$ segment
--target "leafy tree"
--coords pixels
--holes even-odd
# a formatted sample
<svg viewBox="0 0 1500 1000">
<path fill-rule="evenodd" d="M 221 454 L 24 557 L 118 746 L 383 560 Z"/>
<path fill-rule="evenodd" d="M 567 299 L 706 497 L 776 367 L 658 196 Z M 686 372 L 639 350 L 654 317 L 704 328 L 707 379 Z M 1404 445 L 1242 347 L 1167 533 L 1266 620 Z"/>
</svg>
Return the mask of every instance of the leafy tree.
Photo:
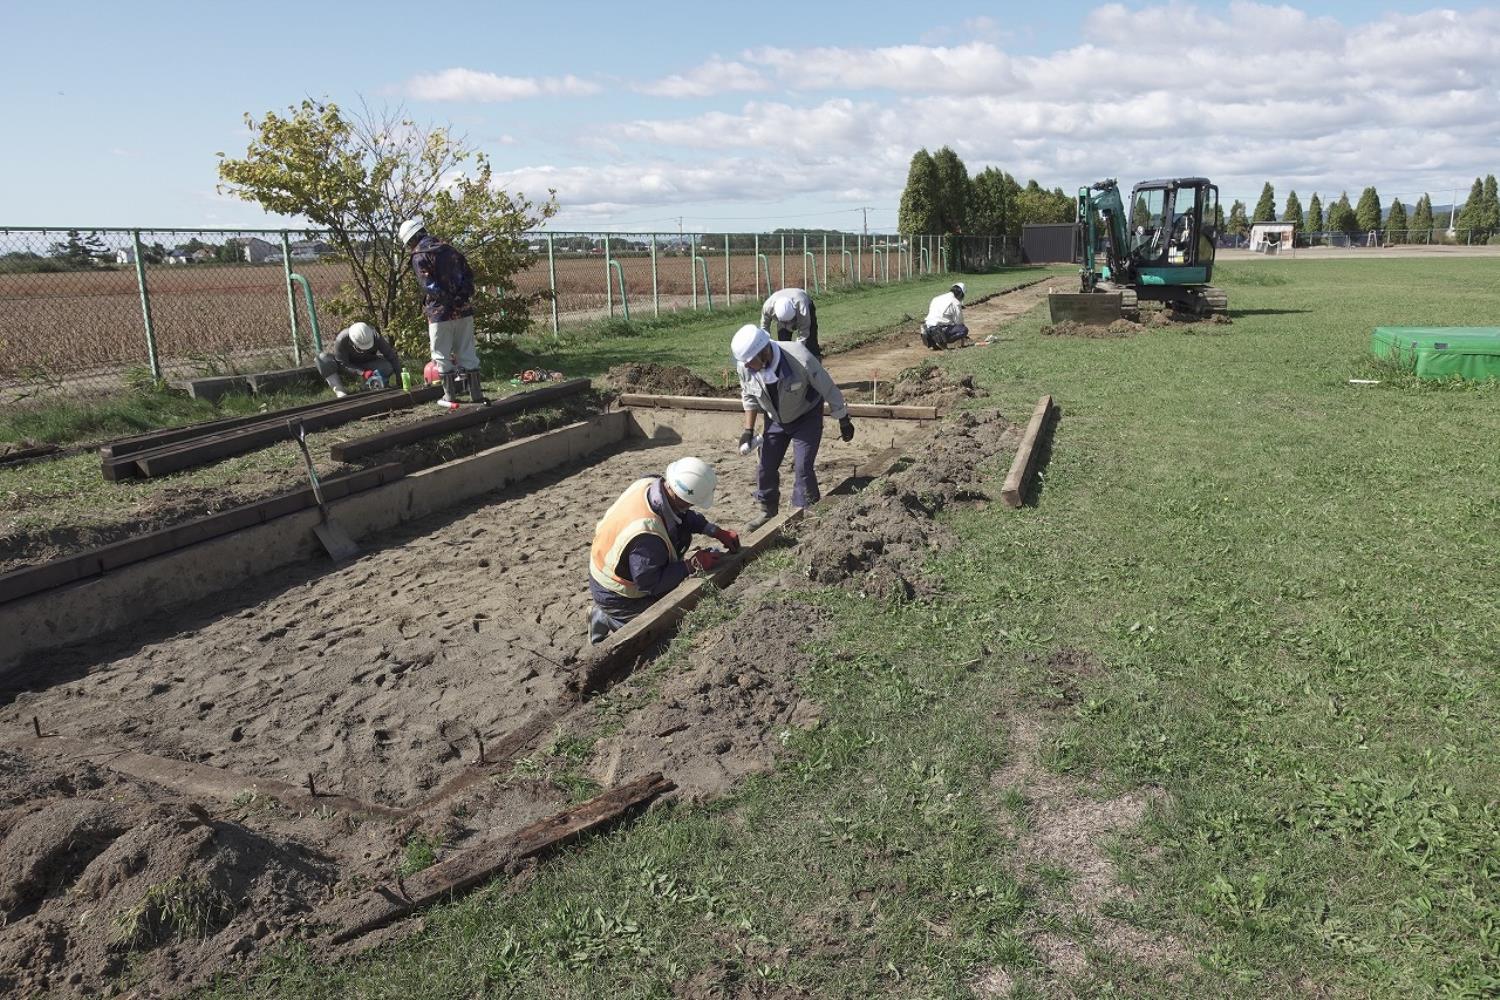
<svg viewBox="0 0 1500 1000">
<path fill-rule="evenodd" d="M 900 201 L 898 216 L 898 227 L 904 233 L 915 235 L 932 235 L 941 231 L 941 213 L 940 209 L 941 193 L 937 167 L 932 155 L 924 148 L 918 150 L 913 156 L 909 166 L 907 182 Z"/>
<path fill-rule="evenodd" d="M 1216 233 L 1223 233 L 1225 230 L 1225 218 L 1222 203 L 1215 201 L 1213 226 Z"/>
<path fill-rule="evenodd" d="M 86 238 L 77 230 L 68 230 L 66 241 L 51 243 L 48 254 L 65 267 L 71 269 L 80 269 L 92 267 L 110 255 L 97 233 L 90 233 Z"/>
<path fill-rule="evenodd" d="M 1266 182 L 1254 211 L 1251 222 L 1270 222 L 1276 220 L 1275 196 L 1274 189 L 1270 182 Z"/>
<path fill-rule="evenodd" d="M 1400 242 L 1409 242 L 1407 233 L 1408 225 L 1407 213 L 1399 197 L 1393 199 L 1386 221 L 1389 241 Z"/>
<path fill-rule="evenodd" d="M 1322 232 L 1324 225 L 1323 205 L 1318 195 L 1315 191 L 1308 205 L 1306 229 L 1310 232 Z"/>
<path fill-rule="evenodd" d="M 525 331 L 531 308 L 548 293 L 521 293 L 514 279 L 532 260 L 521 235 L 557 213 L 554 191 L 540 206 L 494 187 L 489 161 L 447 130 L 420 126 L 398 110 L 349 118 L 334 104 L 305 100 L 283 117 L 271 111 L 259 121 L 244 116 L 253 136 L 243 159 L 220 156 L 220 188 L 273 214 L 304 217 L 327 232 L 327 239 L 351 270 L 352 281 L 327 301 L 330 312 L 342 321 L 364 319 L 403 339 L 403 350 L 426 350 L 425 327 L 418 287 L 411 275 L 408 254 L 395 235 L 400 222 L 420 215 L 429 229 L 464 253 L 474 274 L 476 327 L 487 333 L 511 334 Z"/>
<path fill-rule="evenodd" d="M 1242 237 L 1248 233 L 1250 223 L 1247 218 L 1245 203 L 1236 199 L 1231 206 L 1226 230 L 1231 236 Z"/>
<path fill-rule="evenodd" d="M 1303 208 L 1295 190 L 1291 190 L 1288 195 L 1282 217 L 1282 222 L 1294 223 L 1300 229 L 1304 228 Z"/>
<path fill-rule="evenodd" d="M 1357 204 L 1355 212 L 1360 231 L 1365 232 L 1382 229 L 1382 211 L 1380 199 L 1375 186 L 1369 186 L 1363 190 Z"/>
<path fill-rule="evenodd" d="M 1033 178 L 1016 196 L 1016 212 L 1020 224 L 1048 224 L 1067 223 L 1075 221 L 1076 210 L 1074 201 L 1059 188 L 1049 191 L 1041 187 Z"/>
<path fill-rule="evenodd" d="M 1433 211 L 1430 196 L 1424 192 L 1415 205 L 1409 225 L 1409 229 L 1413 230 L 1413 238 L 1421 242 L 1427 242 L 1434 227 Z"/>
<path fill-rule="evenodd" d="M 1012 209 L 1013 192 L 1017 187 L 1012 177 L 997 168 L 987 167 L 973 178 L 969 211 L 970 230 L 976 234 L 995 235 L 1007 233 Z"/>
<path fill-rule="evenodd" d="M 1347 197 L 1347 192 L 1343 192 L 1337 202 L 1329 208 L 1327 215 L 1327 228 L 1331 231 L 1340 232 L 1355 237 L 1362 231 L 1356 214 Z"/>
</svg>

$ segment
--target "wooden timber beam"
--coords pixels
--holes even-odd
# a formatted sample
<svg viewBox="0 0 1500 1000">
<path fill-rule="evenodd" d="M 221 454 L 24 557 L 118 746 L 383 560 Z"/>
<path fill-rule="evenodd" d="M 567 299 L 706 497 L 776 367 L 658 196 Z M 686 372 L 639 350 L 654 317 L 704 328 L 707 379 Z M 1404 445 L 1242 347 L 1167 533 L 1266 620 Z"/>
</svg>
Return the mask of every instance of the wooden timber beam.
<svg viewBox="0 0 1500 1000">
<path fill-rule="evenodd" d="M 1018 508 L 1024 504 L 1026 490 L 1046 433 L 1054 413 L 1053 396 L 1047 395 L 1039 400 L 1016 453 L 1002 489 L 1001 498 L 1005 505 L 1012 508 Z"/>
<path fill-rule="evenodd" d="M 741 400 L 732 398 L 656 395 L 627 393 L 619 395 L 620 406 L 631 407 L 721 411 L 738 413 L 743 412 Z M 937 420 L 936 407 L 869 404 L 848 404 L 850 417 L 919 420 Z M 830 413 L 829 405 L 824 403 L 824 414 Z"/>
</svg>

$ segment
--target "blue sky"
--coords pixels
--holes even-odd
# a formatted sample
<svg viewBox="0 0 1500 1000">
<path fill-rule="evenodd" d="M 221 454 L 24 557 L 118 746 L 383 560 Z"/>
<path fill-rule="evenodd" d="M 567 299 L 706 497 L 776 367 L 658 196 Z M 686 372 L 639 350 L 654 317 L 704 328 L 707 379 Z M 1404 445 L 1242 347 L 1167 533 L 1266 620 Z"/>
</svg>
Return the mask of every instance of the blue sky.
<svg viewBox="0 0 1500 1000">
<path fill-rule="evenodd" d="M 27 5 L 10 2 L 0 12 L 0 32 L 10 43 L 0 71 L 8 155 L 0 191 L 0 225 L 258 226 L 276 224 L 256 206 L 216 194 L 216 152 L 243 153 L 247 138 L 241 119 L 315 96 L 347 106 L 401 102 L 419 121 L 451 124 L 487 153 L 507 184 L 535 195 L 554 185 L 563 210 L 554 228 L 669 229 L 759 230 L 785 224 L 858 228 L 867 205 L 871 229 L 890 229 L 909 157 L 918 146 L 954 145 L 973 171 L 990 164 L 1067 189 L 1106 176 L 1206 174 L 1218 180 L 1226 198 L 1254 199 L 1265 179 L 1306 199 L 1376 183 L 1386 201 L 1430 191 L 1440 203 L 1479 174 L 1500 171 L 1500 13 L 1493 4 L 1084 4 L 950 3 L 935 22 L 929 5 L 903 3 L 613 4 L 308 4 L 296 6 L 183 4 Z"/>
</svg>

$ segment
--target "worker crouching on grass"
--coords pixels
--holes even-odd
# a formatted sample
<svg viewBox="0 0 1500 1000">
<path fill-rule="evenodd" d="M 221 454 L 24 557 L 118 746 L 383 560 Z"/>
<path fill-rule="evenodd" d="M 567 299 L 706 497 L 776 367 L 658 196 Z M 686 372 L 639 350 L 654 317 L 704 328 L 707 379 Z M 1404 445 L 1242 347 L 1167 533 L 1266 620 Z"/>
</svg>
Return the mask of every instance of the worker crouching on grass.
<svg viewBox="0 0 1500 1000">
<path fill-rule="evenodd" d="M 410 254 L 411 266 L 424 296 L 424 313 L 428 321 L 431 358 L 438 368 L 444 387 L 443 406 L 457 403 L 461 390 L 466 390 L 472 402 L 484 402 L 474 328 L 474 309 L 471 301 L 474 293 L 473 275 L 463 254 L 450 245 L 427 233 L 421 219 L 410 219 L 399 227 L 399 238 Z"/>
<path fill-rule="evenodd" d="M 712 570 L 723 554 L 717 550 L 702 549 L 686 554 L 694 535 L 708 535 L 725 544 L 731 554 L 741 549 L 737 532 L 714 525 L 693 507 L 711 508 L 717 479 L 712 467 L 697 457 L 686 457 L 670 463 L 663 476 L 648 476 L 631 484 L 598 522 L 590 554 L 590 594 L 593 601 L 589 622 L 589 643 L 599 644 L 685 580 L 692 573 Z"/>
<path fill-rule="evenodd" d="M 922 330 L 922 339 L 930 349 L 941 350 L 952 344 L 962 344 L 969 333 L 967 326 L 963 324 L 962 305 L 966 291 L 964 283 L 960 282 L 952 285 L 949 291 L 932 299 Z"/>
<path fill-rule="evenodd" d="M 823 405 L 826 401 L 839 424 L 841 440 L 851 441 L 855 430 L 842 394 L 827 371 L 804 343 L 774 343 L 765 329 L 746 324 L 734 336 L 730 347 L 738 367 L 745 420 L 740 442 L 740 454 L 747 454 L 753 445 L 756 413 L 764 413 L 766 424 L 760 450 L 755 497 L 760 513 L 746 525 L 749 531 L 762 526 L 779 512 L 780 467 L 789 446 L 793 449 L 794 486 L 792 502 L 795 507 L 807 507 L 821 499 L 814 466 L 823 436 Z"/>
<path fill-rule="evenodd" d="M 315 360 L 317 371 L 327 382 L 338 398 L 348 395 L 343 380 L 345 374 L 355 377 L 368 388 L 400 388 L 401 363 L 398 355 L 391 343 L 366 322 L 356 322 L 337 335 L 332 350 L 319 354 Z"/>
</svg>

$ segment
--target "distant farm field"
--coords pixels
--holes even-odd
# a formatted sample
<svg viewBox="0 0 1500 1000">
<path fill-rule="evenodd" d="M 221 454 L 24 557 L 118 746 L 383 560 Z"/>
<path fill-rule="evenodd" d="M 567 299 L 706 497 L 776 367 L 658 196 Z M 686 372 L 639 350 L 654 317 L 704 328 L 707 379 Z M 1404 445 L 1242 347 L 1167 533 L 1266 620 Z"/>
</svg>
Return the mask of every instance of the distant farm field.
<svg viewBox="0 0 1500 1000">
<path fill-rule="evenodd" d="M 123 267 L 117 270 L 0 275 L 0 387 L 50 373 L 90 371 L 113 377 L 123 368 L 147 365 L 141 298 L 134 271 Z M 280 265 L 150 265 L 147 281 L 159 357 L 168 365 L 201 360 L 207 368 L 216 367 L 224 357 L 291 347 L 288 294 Z M 862 280 L 898 280 L 903 261 L 873 253 L 843 255 L 832 246 L 825 260 L 820 248 L 804 258 L 800 248 L 765 255 L 757 275 L 754 254 L 709 254 L 696 265 L 688 255 L 658 255 L 653 299 L 652 263 L 648 252 L 616 254 L 630 308 L 637 313 L 692 306 L 695 268 L 699 308 L 738 303 L 784 285 L 841 285 L 858 273 Z M 559 321 L 585 320 L 622 307 L 619 279 L 602 255 L 558 257 L 554 262 Z M 316 302 L 323 303 L 350 278 L 347 265 L 311 262 L 296 268 L 310 281 Z M 529 294 L 550 288 L 548 262 L 543 254 L 518 278 L 518 287 Z M 299 289 L 295 297 L 304 351 L 311 343 L 305 304 Z M 533 311 L 532 322 L 550 324 L 550 310 L 544 304 Z M 325 335 L 337 326 L 334 317 L 320 313 Z M 606 273 L 614 285 L 606 291 Z"/>
</svg>

